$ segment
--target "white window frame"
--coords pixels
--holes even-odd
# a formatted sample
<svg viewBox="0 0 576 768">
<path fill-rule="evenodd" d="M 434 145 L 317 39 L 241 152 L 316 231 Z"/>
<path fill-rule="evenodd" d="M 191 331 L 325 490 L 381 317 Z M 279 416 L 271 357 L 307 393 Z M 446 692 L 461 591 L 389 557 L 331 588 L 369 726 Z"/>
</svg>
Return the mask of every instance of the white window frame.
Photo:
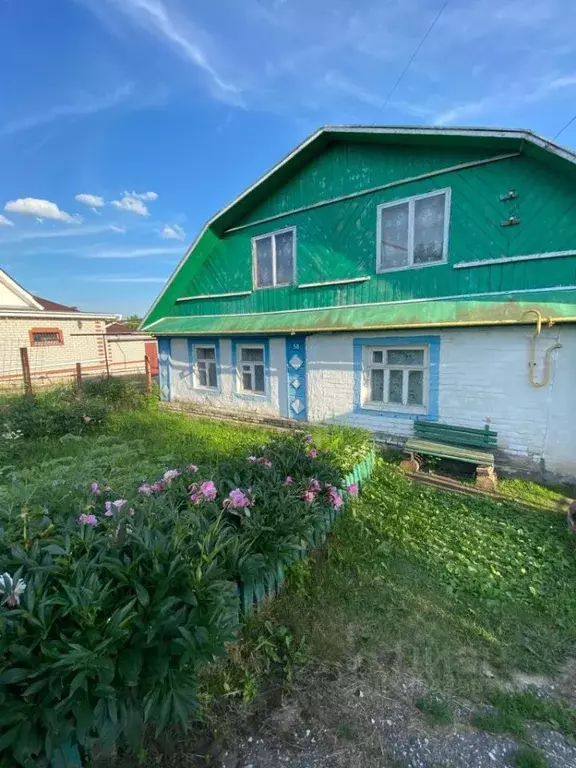
<svg viewBox="0 0 576 768">
<path fill-rule="evenodd" d="M 264 344 L 239 344 L 237 348 L 236 357 L 238 385 L 238 392 L 243 395 L 248 395 L 258 397 L 265 397 L 267 393 L 266 356 L 266 349 Z M 253 386 L 255 383 L 255 365 L 263 367 L 264 390 L 245 389 L 243 381 L 243 366 L 250 366 L 251 370 L 250 372 Z M 246 349 L 257 349 L 262 351 L 262 361 L 242 361 L 242 352 Z"/>
<path fill-rule="evenodd" d="M 193 346 L 193 385 L 194 389 L 213 391 L 212 392 L 219 390 L 219 382 L 218 359 L 217 360 L 218 352 L 215 344 L 194 343 Z M 204 385 L 200 383 L 199 368 L 199 362 L 214 363 L 216 372 L 216 386 Z M 198 360 L 197 352 L 198 348 L 207 349 L 212 349 L 214 352 L 214 360 Z M 207 381 L 209 381 L 208 366 L 206 369 L 207 377 Z"/>
<path fill-rule="evenodd" d="M 451 202 L 451 188 L 444 188 L 427 193 L 396 200 L 377 206 L 377 246 L 376 269 L 377 274 L 404 270 L 431 267 L 446 264 L 448 260 L 448 254 Z M 416 201 L 436 196 L 445 194 L 444 220 L 443 243 L 443 251 L 441 260 L 418 264 L 414 264 L 414 213 Z M 396 267 L 385 267 L 382 263 L 382 209 L 408 203 L 408 265 Z"/>
<path fill-rule="evenodd" d="M 252 238 L 252 268 L 253 286 L 254 290 L 264 290 L 279 287 L 284 287 L 296 284 L 297 266 L 296 268 L 297 238 L 296 227 L 287 227 L 282 229 L 256 236 Z M 292 253 L 293 269 L 292 280 L 288 283 L 277 283 L 276 244 L 276 236 L 290 231 L 293 235 L 293 248 Z M 257 241 L 262 240 L 267 238 L 271 238 L 272 246 L 272 258 L 273 284 L 269 286 L 259 286 L 257 283 L 257 252 L 256 248 Z"/>
<path fill-rule="evenodd" d="M 397 345 L 367 345 L 363 347 L 363 380 L 362 384 L 363 392 L 363 407 L 381 411 L 391 411 L 403 413 L 427 414 L 429 405 L 430 369 L 430 350 L 428 344 L 399 344 Z M 403 370 L 403 403 L 397 403 L 382 401 L 372 401 L 371 371 L 375 369 L 384 370 L 384 399 L 389 395 L 389 370 Z M 423 404 L 407 404 L 408 382 L 410 370 L 423 370 Z M 423 366 L 411 365 L 387 364 L 387 355 L 388 351 L 424 351 Z M 383 363 L 373 363 L 372 354 L 376 351 L 383 351 Z"/>
</svg>

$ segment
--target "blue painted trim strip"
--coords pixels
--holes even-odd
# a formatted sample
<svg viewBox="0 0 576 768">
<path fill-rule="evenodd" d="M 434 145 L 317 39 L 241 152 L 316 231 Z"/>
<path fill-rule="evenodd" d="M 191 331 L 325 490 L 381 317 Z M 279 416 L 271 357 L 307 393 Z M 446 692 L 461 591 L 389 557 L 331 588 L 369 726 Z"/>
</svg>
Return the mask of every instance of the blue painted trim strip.
<svg viewBox="0 0 576 768">
<path fill-rule="evenodd" d="M 193 391 L 211 396 L 217 396 L 221 395 L 222 389 L 221 367 L 220 358 L 220 346 L 218 338 L 200 337 L 187 337 L 188 347 L 188 354 L 189 368 L 187 374 L 190 378 L 190 387 Z M 194 346 L 214 346 L 215 350 L 217 381 L 217 388 L 208 388 L 195 386 L 194 366 L 195 361 L 194 350 Z"/>
<path fill-rule="evenodd" d="M 287 383 L 288 397 L 288 417 L 300 421 L 307 421 L 307 390 L 306 337 L 302 335 L 286 337 L 286 344 Z M 293 386 L 294 382 L 298 382 L 298 386 Z M 302 364 L 298 366 L 298 358 Z M 292 365 L 292 359 L 296 364 L 296 366 Z"/>
<path fill-rule="evenodd" d="M 353 340 L 354 397 L 354 412 L 360 414 L 383 418 L 407 419 L 412 420 L 424 419 L 430 421 L 437 421 L 439 417 L 439 371 L 440 349 L 440 336 L 424 335 L 420 336 L 360 338 Z M 413 413 L 383 409 L 367 408 L 362 405 L 362 397 L 363 347 L 370 346 L 407 346 L 409 345 L 428 345 L 429 350 L 428 399 L 428 407 L 427 412 Z"/>
<path fill-rule="evenodd" d="M 162 401 L 171 401 L 171 337 L 158 337 L 159 357 L 159 373 L 160 395 Z"/>
<path fill-rule="evenodd" d="M 233 390 L 233 396 L 240 399 L 260 402 L 271 401 L 270 372 L 270 357 L 269 338 L 260 336 L 248 336 L 246 337 L 231 337 L 231 344 L 232 366 Z M 264 349 L 265 383 L 265 394 L 250 394 L 242 392 L 239 385 L 240 373 L 238 369 L 238 347 L 245 345 L 262 345 Z"/>
</svg>

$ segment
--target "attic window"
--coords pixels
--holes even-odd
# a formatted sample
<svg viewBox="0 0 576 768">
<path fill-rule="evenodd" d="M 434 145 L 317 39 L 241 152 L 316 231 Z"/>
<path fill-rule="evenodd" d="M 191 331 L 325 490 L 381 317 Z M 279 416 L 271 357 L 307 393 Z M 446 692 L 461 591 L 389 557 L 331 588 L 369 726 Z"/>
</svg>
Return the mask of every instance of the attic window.
<svg viewBox="0 0 576 768">
<path fill-rule="evenodd" d="M 62 331 L 57 328 L 31 328 L 29 334 L 30 342 L 31 346 L 53 346 L 64 344 Z"/>
<path fill-rule="evenodd" d="M 450 188 L 440 191 L 417 196 L 379 206 L 378 211 L 378 238 L 377 273 L 414 267 L 420 267 L 447 262 L 450 201 Z"/>
<path fill-rule="evenodd" d="M 266 235 L 252 238 L 253 266 L 253 276 L 255 288 L 264 288 L 290 285 L 295 282 L 295 245 L 296 235 L 294 227 Z"/>
</svg>

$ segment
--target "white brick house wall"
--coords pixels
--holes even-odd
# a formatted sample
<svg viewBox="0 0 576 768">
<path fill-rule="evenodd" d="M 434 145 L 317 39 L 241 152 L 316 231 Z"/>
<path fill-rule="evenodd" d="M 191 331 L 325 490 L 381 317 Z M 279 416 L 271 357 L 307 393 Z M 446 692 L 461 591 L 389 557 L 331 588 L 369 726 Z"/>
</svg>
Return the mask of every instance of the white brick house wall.
<svg viewBox="0 0 576 768">
<path fill-rule="evenodd" d="M 354 341 L 379 338 L 406 340 L 414 345 L 421 336 L 439 340 L 437 418 L 441 423 L 482 429 L 486 423 L 498 433 L 499 448 L 505 457 L 531 469 L 545 469 L 565 477 L 576 478 L 576 427 L 573 415 L 576 397 L 576 327 L 564 325 L 543 329 L 537 344 L 535 380 L 541 381 L 544 353 L 552 344 L 559 343 L 563 346 L 552 353 L 550 382 L 546 387 L 534 388 L 529 382 L 530 343 L 534 326 L 442 329 L 422 331 L 388 331 L 364 333 L 313 334 L 306 338 L 308 420 L 314 422 L 345 423 L 365 427 L 394 439 L 411 436 L 413 428 L 413 418 L 393 416 L 382 410 L 364 412 L 355 405 Z M 217 394 L 206 394 L 192 388 L 187 338 L 172 338 L 171 343 L 171 399 L 192 401 L 229 412 L 241 410 L 266 415 L 288 415 L 285 338 L 270 338 L 270 395 L 267 399 L 245 400 L 234 394 L 231 339 L 220 339 L 220 371 L 221 391 Z"/>
<path fill-rule="evenodd" d="M 172 401 L 193 401 L 210 408 L 220 408 L 226 411 L 241 411 L 273 416 L 286 412 L 287 385 L 286 381 L 285 338 L 269 339 L 270 362 L 266 396 L 254 396 L 247 398 L 240 395 L 235 391 L 235 372 L 232 365 L 232 339 L 219 339 L 220 363 L 220 392 L 216 394 L 194 388 L 192 372 L 189 360 L 188 338 L 172 338 L 170 347 L 171 353 L 170 385 Z"/>
</svg>

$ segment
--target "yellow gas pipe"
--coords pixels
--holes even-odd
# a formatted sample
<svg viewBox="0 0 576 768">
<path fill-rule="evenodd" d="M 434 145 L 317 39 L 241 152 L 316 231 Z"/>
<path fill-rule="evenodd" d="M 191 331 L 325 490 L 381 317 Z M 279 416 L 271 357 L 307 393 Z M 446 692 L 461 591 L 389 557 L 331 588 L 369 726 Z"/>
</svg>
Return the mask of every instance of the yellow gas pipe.
<svg viewBox="0 0 576 768">
<path fill-rule="evenodd" d="M 524 312 L 523 318 L 530 314 L 536 314 L 536 327 L 532 336 L 529 369 L 529 381 L 531 386 L 537 388 L 541 388 L 548 385 L 550 378 L 550 371 L 551 355 L 554 350 L 563 347 L 558 343 L 551 346 L 547 349 L 544 355 L 544 374 L 541 382 L 535 381 L 534 374 L 536 363 L 536 341 L 541 332 L 541 328 L 543 320 L 542 316 L 539 310 L 535 309 L 529 309 Z M 553 319 L 549 318 L 546 322 L 549 328 L 553 326 Z"/>
</svg>

